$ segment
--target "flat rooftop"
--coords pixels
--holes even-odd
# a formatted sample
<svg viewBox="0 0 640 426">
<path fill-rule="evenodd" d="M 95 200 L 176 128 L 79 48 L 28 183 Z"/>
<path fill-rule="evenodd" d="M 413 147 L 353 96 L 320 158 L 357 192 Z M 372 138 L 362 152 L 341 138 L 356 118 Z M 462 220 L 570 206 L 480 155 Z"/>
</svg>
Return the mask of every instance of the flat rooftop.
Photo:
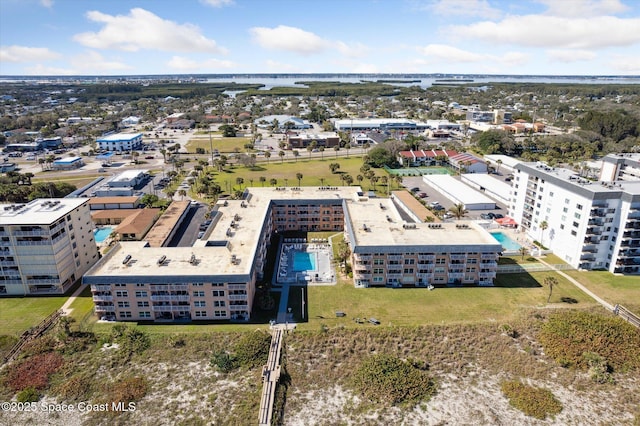
<svg viewBox="0 0 640 426">
<path fill-rule="evenodd" d="M 97 138 L 97 142 L 109 142 L 128 141 L 140 137 L 142 137 L 142 133 L 117 133 Z"/>
<path fill-rule="evenodd" d="M 422 247 L 428 247 L 435 252 L 444 251 L 451 251 L 451 246 L 461 246 L 466 252 L 470 248 L 483 246 L 484 251 L 502 251 L 498 242 L 485 230 L 473 222 L 467 221 L 458 221 L 454 223 L 417 223 L 409 224 L 405 227 L 406 222 L 402 220 L 393 203 L 390 199 L 380 199 L 376 198 L 363 201 L 350 201 L 346 203 L 356 242 L 356 252 L 362 252 L 367 247 L 405 246 Z"/>
<path fill-rule="evenodd" d="M 466 206 L 468 205 L 481 204 L 495 204 L 494 200 L 471 188 L 459 180 L 449 175 L 424 175 L 423 180 L 427 183 L 453 197 Z"/>
<path fill-rule="evenodd" d="M 4 204 L 0 205 L 0 225 L 47 225 L 52 223 L 89 201 L 85 198 L 43 198 L 34 200 L 25 204 Z"/>
<path fill-rule="evenodd" d="M 500 198 L 503 200 L 510 200 L 511 185 L 508 184 L 485 173 L 469 173 L 462 175 L 462 180 L 466 179 L 482 187 L 487 189 L 487 194 L 495 193 Z"/>
<path fill-rule="evenodd" d="M 178 222 L 185 210 L 189 208 L 190 201 L 173 201 L 168 207 L 152 228 L 150 229 L 145 238 L 151 247 L 161 247 L 166 241 L 175 227 L 178 226 Z"/>
</svg>

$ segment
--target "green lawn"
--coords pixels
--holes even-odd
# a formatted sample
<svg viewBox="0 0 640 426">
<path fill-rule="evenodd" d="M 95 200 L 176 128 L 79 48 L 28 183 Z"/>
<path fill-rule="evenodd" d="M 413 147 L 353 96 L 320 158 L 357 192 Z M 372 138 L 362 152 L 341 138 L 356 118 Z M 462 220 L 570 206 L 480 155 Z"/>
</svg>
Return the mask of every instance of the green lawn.
<svg viewBox="0 0 640 426">
<path fill-rule="evenodd" d="M 436 288 L 433 292 L 426 289 L 354 288 L 352 284 L 344 282 L 334 286 L 316 286 L 308 287 L 307 305 L 309 321 L 297 327 L 315 330 L 322 324 L 330 326 L 362 327 L 367 325 L 355 324 L 354 317 L 366 318 L 375 317 L 384 325 L 407 326 L 426 324 L 455 323 L 493 320 L 498 321 L 507 321 L 514 316 L 519 309 L 543 307 L 547 305 L 548 289 L 540 284 L 549 273 L 536 273 L 532 274 L 507 274 L 499 276 L 497 283 L 505 287 Z M 556 275 L 559 284 L 554 287 L 551 299 L 551 305 L 584 307 L 597 305 L 594 301 L 564 279 Z M 301 305 L 297 300 L 292 299 L 290 304 L 297 316 Z M 343 318 L 336 318 L 335 311 L 343 311 L 348 315 Z M 300 298 L 301 294 L 297 291 L 293 293 L 295 298 Z"/>
<path fill-rule="evenodd" d="M 575 279 L 597 295 L 601 297 L 605 300 L 613 304 L 618 303 L 636 311 L 636 313 L 640 313 L 640 277 L 636 276 L 620 276 L 604 271 L 581 271 L 569 270 L 571 271 L 563 271 Z"/>
<path fill-rule="evenodd" d="M 310 160 L 301 155 L 296 162 L 282 162 L 276 153 L 268 163 L 261 163 L 251 169 L 241 166 L 235 166 L 220 173 L 216 173 L 216 181 L 226 190 L 225 182 L 237 186 L 236 179 L 241 178 L 245 180 L 243 186 L 262 186 L 269 187 L 269 179 L 276 178 L 279 186 L 284 186 L 287 178 L 287 186 L 340 186 L 345 185 L 339 176 L 349 174 L 354 179 L 352 185 L 357 185 L 361 183 L 355 178 L 361 173 L 359 168 L 363 165 L 361 157 L 339 158 L 337 159 L 327 155 L 324 160 Z M 361 184 L 364 190 L 374 189 L 369 179 L 364 179 Z M 334 175 L 329 168 L 330 163 L 337 163 L 341 166 Z M 372 169 L 378 177 L 388 176 L 384 169 Z M 389 189 L 393 190 L 398 189 L 398 185 L 393 181 Z M 378 182 L 375 187 L 379 190 L 387 188 Z M 297 172 L 303 175 L 299 185 L 296 176 Z M 263 183 L 259 181 L 261 176 L 267 180 Z"/>
<path fill-rule="evenodd" d="M 238 137 L 233 138 L 225 137 L 213 137 L 210 142 L 208 135 L 203 137 L 198 137 L 190 139 L 187 143 L 185 148 L 191 153 L 195 153 L 197 148 L 203 148 L 207 153 L 211 153 L 211 144 L 213 145 L 213 149 L 218 149 L 220 153 L 232 153 L 239 149 L 240 153 L 245 151 L 244 145 L 251 143 L 250 138 Z"/>
<path fill-rule="evenodd" d="M 61 297 L 35 297 L 13 298 L 0 298 L 0 334 L 13 335 L 19 335 L 26 330 L 36 325 L 45 318 L 62 306 L 68 297 L 63 296 Z"/>
</svg>

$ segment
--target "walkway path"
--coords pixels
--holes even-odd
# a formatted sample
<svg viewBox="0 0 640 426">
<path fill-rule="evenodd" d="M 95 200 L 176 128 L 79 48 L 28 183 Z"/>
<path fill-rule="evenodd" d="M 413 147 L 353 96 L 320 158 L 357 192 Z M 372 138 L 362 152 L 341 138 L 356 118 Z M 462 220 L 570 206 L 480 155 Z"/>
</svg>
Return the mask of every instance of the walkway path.
<svg viewBox="0 0 640 426">
<path fill-rule="evenodd" d="M 273 328 L 272 340 L 269 353 L 267 363 L 262 369 L 263 385 L 259 414 L 259 426 L 270 426 L 273 413 L 274 399 L 277 385 L 280 375 L 280 357 L 282 345 L 283 327 L 277 326 Z"/>
<path fill-rule="evenodd" d="M 63 305 L 60 309 L 63 311 L 63 315 L 66 316 L 70 315 L 72 311 L 72 309 L 70 309 L 70 306 L 75 300 L 82 292 L 87 286 L 86 284 L 81 284 L 76 290 L 68 299 Z"/>
<path fill-rule="evenodd" d="M 553 265 L 547 263 L 540 258 L 538 258 L 538 261 L 543 264 L 548 266 L 549 268 L 565 278 L 585 293 L 591 297 L 604 307 L 609 310 L 613 312 L 614 310 L 614 306 L 607 302 L 605 300 L 598 296 L 590 290 L 573 278 L 565 273 L 559 270 Z"/>
</svg>

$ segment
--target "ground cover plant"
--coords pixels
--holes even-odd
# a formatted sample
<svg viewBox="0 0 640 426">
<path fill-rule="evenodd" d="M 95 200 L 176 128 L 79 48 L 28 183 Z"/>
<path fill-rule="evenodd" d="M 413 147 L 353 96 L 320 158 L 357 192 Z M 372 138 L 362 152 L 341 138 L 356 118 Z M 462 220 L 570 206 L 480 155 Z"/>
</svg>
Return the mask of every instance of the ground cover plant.
<svg viewBox="0 0 640 426">
<path fill-rule="evenodd" d="M 501 389 L 504 395 L 508 398 L 511 405 L 525 413 L 528 416 L 543 420 L 550 416 L 554 416 L 562 411 L 562 405 L 548 389 L 539 388 L 525 384 L 519 381 L 504 381 L 501 385 Z"/>
</svg>

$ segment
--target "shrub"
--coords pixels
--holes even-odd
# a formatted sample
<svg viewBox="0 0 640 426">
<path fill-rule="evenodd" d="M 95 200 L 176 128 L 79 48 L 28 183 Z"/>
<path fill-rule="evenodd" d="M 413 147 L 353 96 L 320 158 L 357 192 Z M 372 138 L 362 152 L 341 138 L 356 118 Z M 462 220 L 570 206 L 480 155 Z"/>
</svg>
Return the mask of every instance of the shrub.
<svg viewBox="0 0 640 426">
<path fill-rule="evenodd" d="M 93 392 L 93 380 L 91 376 L 83 374 L 77 374 L 58 386 L 54 389 L 54 393 L 60 396 L 63 400 L 71 402 L 89 400 Z"/>
<path fill-rule="evenodd" d="M 126 403 L 138 401 L 145 396 L 148 388 L 146 380 L 141 377 L 133 377 L 120 380 L 110 384 L 108 394 L 109 397 L 108 402 L 119 403 Z"/>
<path fill-rule="evenodd" d="M 236 359 L 229 354 L 223 351 L 219 351 L 214 354 L 211 360 L 211 365 L 217 368 L 220 372 L 224 373 L 228 373 L 237 367 Z"/>
<path fill-rule="evenodd" d="M 619 370 L 623 371 L 640 369 L 640 353 L 637 349 L 640 345 L 640 334 L 635 327 L 618 318 L 578 311 L 573 312 L 565 312 L 552 315 L 547 322 L 543 324 L 539 333 L 539 341 L 543 346 L 546 354 L 565 366 L 586 370 L 591 367 L 588 360 L 583 354 L 590 352 L 596 353 L 606 361 L 613 371 Z"/>
<path fill-rule="evenodd" d="M 374 402 L 395 404 L 416 402 L 430 398 L 435 393 L 436 387 L 434 381 L 423 371 L 417 368 L 411 363 L 389 354 L 378 354 L 366 358 L 354 372 L 350 380 L 353 387 L 365 397 Z"/>
<path fill-rule="evenodd" d="M 519 410 L 528 416 L 543 420 L 550 415 L 552 416 L 561 412 L 563 407 L 561 403 L 555 398 L 552 392 L 546 389 L 539 388 L 524 384 L 518 381 L 504 381 L 501 385 L 501 389 L 504 395 L 509 399 L 510 405 Z"/>
<path fill-rule="evenodd" d="M 62 365 L 64 361 L 60 354 L 53 352 L 36 355 L 20 362 L 17 366 L 10 371 L 7 376 L 7 385 L 15 391 L 20 391 L 31 387 L 38 390 L 46 388 L 49 382 L 49 376 L 59 369 Z"/>
<path fill-rule="evenodd" d="M 271 337 L 268 332 L 260 331 L 256 331 L 251 333 L 246 333 L 243 335 L 235 346 L 235 358 L 239 366 L 249 368 L 260 366 L 266 364 L 270 347 Z"/>
<path fill-rule="evenodd" d="M 28 387 L 19 392 L 16 397 L 18 403 L 19 402 L 23 402 L 21 403 L 30 402 L 36 402 L 39 400 L 40 396 L 37 390 L 32 387 Z"/>
<path fill-rule="evenodd" d="M 606 383 L 612 383 L 614 382 L 613 378 L 611 374 L 611 369 L 606 360 L 597 353 L 589 352 L 585 352 L 583 356 L 589 367 L 589 374 L 592 380 L 597 383 L 601 384 Z"/>
</svg>

